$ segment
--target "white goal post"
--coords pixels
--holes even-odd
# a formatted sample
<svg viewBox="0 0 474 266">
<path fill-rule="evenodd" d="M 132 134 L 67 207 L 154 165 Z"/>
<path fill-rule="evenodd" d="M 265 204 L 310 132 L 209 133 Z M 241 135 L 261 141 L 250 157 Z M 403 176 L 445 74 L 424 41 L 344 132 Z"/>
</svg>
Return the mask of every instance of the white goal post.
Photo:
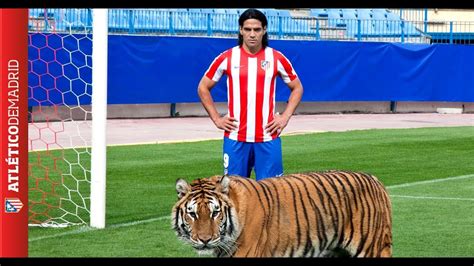
<svg viewBox="0 0 474 266">
<path fill-rule="evenodd" d="M 106 212 L 106 143 L 108 48 L 108 9 L 38 8 L 30 8 L 29 12 L 28 47 L 28 169 L 28 226 L 59 228 L 78 225 L 88 225 L 95 228 L 104 228 Z"/>
<path fill-rule="evenodd" d="M 92 85 L 93 89 L 92 96 L 92 136 L 91 169 L 90 221 L 90 226 L 97 228 L 105 228 L 105 218 L 106 204 L 105 200 L 106 190 L 106 136 L 107 102 L 107 88 L 108 32 L 108 9 L 93 9 L 93 32 L 92 59 L 93 63 L 92 74 Z"/>
</svg>

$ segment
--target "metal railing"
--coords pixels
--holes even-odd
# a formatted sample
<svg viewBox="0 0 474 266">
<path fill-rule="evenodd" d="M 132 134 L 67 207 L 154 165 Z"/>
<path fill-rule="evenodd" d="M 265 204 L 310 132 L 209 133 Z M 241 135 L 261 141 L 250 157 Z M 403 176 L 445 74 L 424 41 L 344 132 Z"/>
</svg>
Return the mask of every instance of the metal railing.
<svg viewBox="0 0 474 266">
<path fill-rule="evenodd" d="M 414 22 L 415 26 L 424 31 L 422 32 L 427 32 L 428 20 L 428 9 L 426 8 L 424 9 L 389 9 L 389 11 L 395 14 L 401 18 L 401 19 Z"/>
<path fill-rule="evenodd" d="M 352 17 L 344 16 L 344 11 L 338 16 L 302 15 L 292 16 L 288 10 L 263 9 L 268 21 L 267 31 L 271 39 L 330 40 L 369 41 L 423 43 L 461 43 L 468 44 L 472 43 L 474 31 L 474 22 L 445 21 L 441 22 L 427 20 L 427 9 L 409 10 L 389 10 L 381 15 L 380 10 L 375 10 L 368 16 L 363 16 L 360 10 L 359 18 L 352 12 Z M 113 34 L 142 35 L 178 35 L 224 37 L 236 38 L 239 29 L 238 20 L 240 13 L 245 9 L 109 9 L 109 32 Z M 65 33 L 90 31 L 92 26 L 92 13 L 90 9 L 30 9 L 30 19 L 29 23 L 30 31 Z M 366 12 L 373 11 L 366 8 Z"/>
</svg>

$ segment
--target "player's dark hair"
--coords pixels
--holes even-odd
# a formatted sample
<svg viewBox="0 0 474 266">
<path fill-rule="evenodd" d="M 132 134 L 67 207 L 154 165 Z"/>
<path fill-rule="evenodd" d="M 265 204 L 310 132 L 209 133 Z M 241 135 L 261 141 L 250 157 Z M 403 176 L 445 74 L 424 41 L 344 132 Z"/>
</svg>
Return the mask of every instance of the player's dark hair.
<svg viewBox="0 0 474 266">
<path fill-rule="evenodd" d="M 244 22 L 248 19 L 256 19 L 260 21 L 262 25 L 263 29 L 267 27 L 268 23 L 266 16 L 260 11 L 256 9 L 250 8 L 243 12 L 240 16 L 238 22 L 239 24 L 239 28 L 243 27 Z M 268 34 L 267 32 L 263 35 L 262 40 L 262 48 L 264 48 L 268 46 Z M 241 35 L 239 30 L 238 39 L 238 43 L 240 47 L 242 46 L 243 42 L 243 38 L 242 33 Z"/>
</svg>

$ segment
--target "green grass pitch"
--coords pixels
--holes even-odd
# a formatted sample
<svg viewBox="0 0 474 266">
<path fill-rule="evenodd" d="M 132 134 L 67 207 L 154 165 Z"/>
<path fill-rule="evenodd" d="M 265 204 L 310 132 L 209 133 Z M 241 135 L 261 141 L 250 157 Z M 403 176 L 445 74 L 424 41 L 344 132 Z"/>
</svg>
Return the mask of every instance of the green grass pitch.
<svg viewBox="0 0 474 266">
<path fill-rule="evenodd" d="M 470 257 L 474 248 L 474 142 L 474 127 L 364 130 L 344 132 L 311 134 L 282 137 L 284 167 L 286 173 L 336 169 L 345 170 L 364 171 L 378 176 L 388 189 L 391 196 L 393 208 L 393 247 L 394 257 Z M 175 183 L 177 178 L 193 179 L 222 173 L 222 140 L 187 143 L 107 147 L 107 203 L 106 230 L 93 230 L 86 226 L 76 226 L 65 228 L 29 228 L 29 257 L 197 257 L 197 253 L 190 247 L 178 241 L 171 228 L 170 211 L 176 200 Z M 75 152 L 66 149 L 64 157 L 77 156 Z M 30 164 L 35 163 L 38 157 L 33 152 L 30 156 Z"/>
</svg>

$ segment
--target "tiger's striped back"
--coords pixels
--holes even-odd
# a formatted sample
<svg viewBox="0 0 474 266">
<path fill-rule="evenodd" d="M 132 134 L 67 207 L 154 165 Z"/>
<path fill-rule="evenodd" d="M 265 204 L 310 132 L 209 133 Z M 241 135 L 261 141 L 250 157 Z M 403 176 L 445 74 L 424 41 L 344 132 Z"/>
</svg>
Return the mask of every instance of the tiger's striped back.
<svg viewBox="0 0 474 266">
<path fill-rule="evenodd" d="M 335 171 L 293 174 L 256 181 L 252 179 L 233 176 L 229 177 L 229 189 L 225 196 L 236 215 L 232 219 L 241 230 L 233 241 L 232 254 L 228 254 L 216 247 L 215 251 L 216 255 L 242 257 L 325 257 L 340 256 L 363 257 L 392 257 L 392 237 L 391 204 L 388 195 L 381 182 L 375 177 L 366 173 Z"/>
<path fill-rule="evenodd" d="M 232 181 L 245 188 L 252 197 L 249 201 L 253 202 L 253 208 L 248 210 L 247 216 L 256 219 L 260 216 L 263 222 L 261 226 L 248 228 L 244 226 L 242 234 L 247 233 L 254 235 L 258 233 L 268 236 L 266 254 L 272 256 L 296 256 L 300 257 L 349 255 L 363 257 L 388 257 L 392 255 L 391 248 L 392 243 L 391 228 L 391 205 L 388 195 L 383 186 L 376 177 L 363 173 L 335 171 L 286 175 L 278 178 L 269 178 L 256 182 L 250 179 L 237 178 Z M 267 232 L 247 232 L 261 229 Z"/>
</svg>

